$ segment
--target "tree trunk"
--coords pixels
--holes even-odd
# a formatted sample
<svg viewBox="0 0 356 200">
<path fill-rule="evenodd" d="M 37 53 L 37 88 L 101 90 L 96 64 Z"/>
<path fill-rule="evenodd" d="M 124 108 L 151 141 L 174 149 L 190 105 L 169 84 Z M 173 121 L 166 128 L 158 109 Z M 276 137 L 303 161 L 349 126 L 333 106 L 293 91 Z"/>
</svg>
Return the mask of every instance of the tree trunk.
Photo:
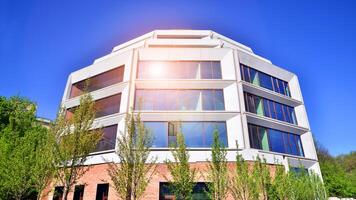
<svg viewBox="0 0 356 200">
<path fill-rule="evenodd" d="M 63 200 L 67 200 L 68 198 L 69 191 L 69 187 L 66 186 L 64 190 L 63 196 Z"/>
</svg>

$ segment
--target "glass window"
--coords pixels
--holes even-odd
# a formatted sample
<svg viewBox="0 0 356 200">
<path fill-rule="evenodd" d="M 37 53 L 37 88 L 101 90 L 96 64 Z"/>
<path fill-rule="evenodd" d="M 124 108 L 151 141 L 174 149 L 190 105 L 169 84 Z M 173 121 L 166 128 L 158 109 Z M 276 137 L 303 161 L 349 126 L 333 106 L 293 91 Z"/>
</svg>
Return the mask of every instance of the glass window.
<svg viewBox="0 0 356 200">
<path fill-rule="evenodd" d="M 284 81 L 280 80 L 278 80 L 279 89 L 280 93 L 286 95 L 284 84 Z"/>
<path fill-rule="evenodd" d="M 224 110 L 224 102 L 223 91 L 221 90 L 202 90 L 202 100 L 203 110 Z"/>
<path fill-rule="evenodd" d="M 108 200 L 109 184 L 105 183 L 106 184 L 99 184 L 97 185 L 96 200 Z"/>
<path fill-rule="evenodd" d="M 221 67 L 219 61 L 139 61 L 138 68 L 138 72 L 137 77 L 140 79 L 200 79 L 198 78 L 205 79 L 221 79 Z M 200 70 L 200 74 L 198 73 Z"/>
<path fill-rule="evenodd" d="M 58 186 L 56 187 L 55 187 L 53 196 L 53 200 L 62 200 L 63 198 L 64 191 L 64 187 L 62 186 Z"/>
<path fill-rule="evenodd" d="M 124 70 L 124 66 L 120 66 L 120 67 L 114 69 L 100 74 L 92 77 L 88 79 L 75 83 L 72 85 L 70 93 L 70 98 L 72 98 L 80 95 L 84 93 L 84 92 L 87 85 L 87 91 L 90 92 L 107 87 L 108 86 L 118 83 L 123 81 Z"/>
<path fill-rule="evenodd" d="M 249 124 L 248 126 L 249 130 L 250 144 L 252 148 L 261 149 L 262 149 L 261 145 L 261 141 L 259 139 L 257 128 L 257 126 L 251 125 Z"/>
<path fill-rule="evenodd" d="M 156 148 L 163 147 L 167 147 L 168 145 L 168 134 L 167 136 L 168 124 L 165 122 L 144 122 L 144 125 L 146 129 L 150 132 L 153 138 L 153 140 L 152 147 Z"/>
<path fill-rule="evenodd" d="M 201 200 L 210 199 L 207 193 L 207 191 L 209 191 L 208 185 L 206 183 L 202 182 L 198 182 L 194 185 L 192 193 L 192 199 L 197 200 Z M 172 190 L 172 186 L 170 185 L 171 183 L 164 182 L 160 182 L 159 185 L 159 200 L 172 200 L 179 199 L 181 198 L 176 198 Z"/>
<path fill-rule="evenodd" d="M 201 147 L 205 146 L 203 143 L 204 136 L 203 135 L 203 124 L 198 122 L 183 122 L 185 123 L 181 123 L 182 128 L 182 132 L 184 136 L 186 145 L 189 147 Z"/>
<path fill-rule="evenodd" d="M 282 105 L 278 103 L 275 103 L 275 108 L 277 116 L 277 119 L 282 121 L 286 121 L 284 119 L 283 109 L 282 111 Z"/>
<path fill-rule="evenodd" d="M 116 139 L 117 129 L 117 125 L 113 125 L 111 126 L 105 127 L 102 129 L 103 133 L 103 137 L 102 138 L 97 145 L 95 152 L 96 151 L 102 151 L 115 149 Z"/>
<path fill-rule="evenodd" d="M 219 137 L 220 142 L 226 147 L 227 147 L 227 137 L 226 124 L 222 122 L 207 122 L 209 123 L 204 123 L 204 130 L 203 138 L 206 138 L 204 142 L 206 147 L 211 147 L 213 143 L 214 133 L 216 131 L 218 131 Z"/>
<path fill-rule="evenodd" d="M 264 73 L 259 73 L 260 86 L 266 88 L 270 90 L 273 90 L 272 82 L 271 80 L 271 76 L 268 75 Z"/>
<path fill-rule="evenodd" d="M 260 149 L 268 151 L 269 149 L 269 144 L 267 132 L 267 129 L 263 127 L 257 127 L 257 131 L 258 129 L 260 143 L 262 148 Z"/>
<path fill-rule="evenodd" d="M 220 79 L 222 78 L 221 73 L 221 69 L 220 62 L 216 61 L 202 61 L 201 63 L 200 61 L 201 79 Z"/>
<path fill-rule="evenodd" d="M 74 193 L 73 200 L 83 200 L 84 190 L 84 185 L 76 185 L 75 188 Z"/>
<path fill-rule="evenodd" d="M 136 109 L 149 110 L 198 110 L 203 109 L 204 110 L 224 110 L 224 99 L 222 90 L 136 90 L 135 107 Z M 201 107 L 200 99 L 200 95 L 202 95 L 202 108 Z"/>
<path fill-rule="evenodd" d="M 254 69 L 250 68 L 248 68 L 250 77 L 250 82 L 255 85 L 260 85 L 259 80 L 259 76 L 258 72 Z"/>
<path fill-rule="evenodd" d="M 249 71 L 247 67 L 241 64 L 240 66 L 241 70 L 242 81 L 243 80 L 247 82 L 251 82 L 250 77 L 249 79 L 250 75 L 249 77 Z"/>
<path fill-rule="evenodd" d="M 177 144 L 177 134 L 179 130 L 179 126 L 181 126 L 176 122 L 168 122 L 168 147 L 172 146 L 176 146 Z"/>
<path fill-rule="evenodd" d="M 269 100 L 265 99 L 263 99 L 263 104 L 264 112 L 264 116 L 269 117 L 271 117 L 271 112 L 269 104 Z"/>
<path fill-rule="evenodd" d="M 117 95 L 112 95 L 112 96 L 97 100 L 96 102 L 95 100 L 95 107 L 97 111 L 96 113 L 96 117 L 101 117 L 117 113 L 119 113 L 121 97 L 121 94 L 115 94 Z"/>
<path fill-rule="evenodd" d="M 269 129 L 269 138 L 271 146 L 271 151 L 282 153 L 286 153 L 285 149 L 284 144 L 283 136 L 281 132 L 273 129 Z"/>
</svg>

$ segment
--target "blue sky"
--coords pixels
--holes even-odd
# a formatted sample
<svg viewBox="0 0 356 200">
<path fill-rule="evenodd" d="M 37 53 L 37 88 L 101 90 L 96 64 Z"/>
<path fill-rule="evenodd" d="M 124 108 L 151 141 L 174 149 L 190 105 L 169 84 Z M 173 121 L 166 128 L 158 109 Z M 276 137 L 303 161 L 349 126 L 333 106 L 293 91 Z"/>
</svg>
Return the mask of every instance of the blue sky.
<svg viewBox="0 0 356 200">
<path fill-rule="evenodd" d="M 38 104 L 38 116 L 54 119 L 69 73 L 91 64 L 94 59 L 109 53 L 114 46 L 156 29 L 210 29 L 235 40 L 252 48 L 255 53 L 267 58 L 277 65 L 298 74 L 313 134 L 334 155 L 356 150 L 355 114 L 356 110 L 356 69 L 354 60 L 356 56 L 356 4 L 351 1 L 263 1 L 206 1 L 193 0 L 183 1 L 146 1 L 92 0 L 62 1 L 34 0 L 30 1 L 0 0 L 0 95 L 5 96 L 19 95 L 28 97 Z"/>
</svg>

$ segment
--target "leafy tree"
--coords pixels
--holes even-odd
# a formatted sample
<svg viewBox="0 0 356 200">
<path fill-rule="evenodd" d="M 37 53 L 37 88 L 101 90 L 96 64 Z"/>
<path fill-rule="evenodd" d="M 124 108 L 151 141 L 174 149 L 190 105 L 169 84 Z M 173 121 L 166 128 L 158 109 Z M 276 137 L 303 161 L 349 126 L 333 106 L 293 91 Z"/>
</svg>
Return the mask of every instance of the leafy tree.
<svg viewBox="0 0 356 200">
<path fill-rule="evenodd" d="M 90 153 L 94 151 L 98 143 L 102 137 L 102 131 L 99 129 L 91 130 L 93 122 L 95 118 L 95 110 L 94 103 L 91 96 L 87 93 L 86 93 L 80 97 L 80 105 L 75 110 L 72 118 L 66 119 L 65 113 L 65 109 L 61 108 L 58 113 L 56 119 L 51 127 L 52 134 L 55 135 L 56 140 L 55 147 L 56 153 L 55 160 L 58 167 L 55 174 L 56 179 L 64 186 L 64 200 L 67 200 L 67 197 L 70 190 L 84 174 L 88 171 L 90 167 L 84 165 Z"/>
<path fill-rule="evenodd" d="M 150 152 L 150 148 L 152 145 L 152 137 L 141 121 L 139 113 L 135 118 L 134 114 L 129 114 L 126 119 L 126 130 L 117 141 L 117 149 L 116 153 L 120 160 L 120 164 L 113 163 L 109 164 L 108 173 L 118 194 L 121 199 L 132 200 L 141 199 L 147 186 L 156 170 L 156 158 L 149 157 Z"/>
<path fill-rule="evenodd" d="M 173 161 L 171 160 L 166 160 L 165 163 L 166 163 L 171 176 L 171 179 L 166 178 L 170 184 L 170 188 L 176 197 L 178 199 L 185 200 L 192 199 L 192 194 L 195 184 L 194 182 L 196 178 L 196 170 L 190 168 L 189 163 L 189 152 L 187 151 L 185 141 L 183 135 L 180 130 L 177 134 L 177 144 L 171 146 L 171 152 L 173 157 Z"/>
<path fill-rule="evenodd" d="M 356 162 L 356 156 L 355 152 L 352 152 L 348 155 L 342 155 L 335 158 L 329 154 L 328 150 L 319 144 L 317 144 L 316 147 L 320 166 L 327 193 L 329 196 L 338 197 L 356 197 L 356 173 L 355 166 L 352 164 Z"/>
<path fill-rule="evenodd" d="M 28 198 L 32 194 L 40 194 L 36 196 L 39 199 L 44 187 L 51 178 L 54 169 L 52 155 L 53 155 L 52 146 L 53 137 L 49 134 L 47 129 L 42 126 L 36 119 L 36 108 L 35 104 L 25 98 L 17 97 L 12 97 L 8 99 L 4 97 L 0 97 L 0 184 L 0 199 L 19 199 Z"/>
<path fill-rule="evenodd" d="M 227 195 L 228 185 L 228 173 L 227 162 L 226 153 L 227 155 L 226 149 L 224 145 L 220 140 L 219 137 L 219 133 L 217 129 L 215 129 L 214 132 L 213 136 L 214 136 L 213 140 L 212 149 L 212 159 L 209 164 L 208 167 L 209 170 L 207 179 L 210 183 L 208 185 L 209 190 L 208 193 L 210 198 L 216 200 L 221 200 L 225 199 Z"/>
<path fill-rule="evenodd" d="M 259 197 L 258 184 L 254 178 L 254 177 L 250 175 L 249 164 L 243 159 L 241 155 L 237 153 L 236 157 L 235 166 L 235 170 L 231 176 L 230 179 L 230 191 L 234 199 L 239 200 L 257 200 Z"/>
<path fill-rule="evenodd" d="M 253 166 L 252 178 L 257 185 L 256 185 L 258 193 L 259 193 L 259 199 L 267 200 L 268 198 L 268 193 L 270 189 L 271 185 L 270 169 L 269 168 L 267 164 L 265 158 L 263 161 L 258 155 L 256 161 Z"/>
</svg>

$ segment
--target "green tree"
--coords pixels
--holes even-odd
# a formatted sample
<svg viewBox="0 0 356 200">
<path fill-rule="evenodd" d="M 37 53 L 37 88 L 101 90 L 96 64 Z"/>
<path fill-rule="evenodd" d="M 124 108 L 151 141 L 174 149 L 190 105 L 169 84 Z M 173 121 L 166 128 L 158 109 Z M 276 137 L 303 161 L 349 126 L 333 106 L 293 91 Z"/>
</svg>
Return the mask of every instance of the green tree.
<svg viewBox="0 0 356 200">
<path fill-rule="evenodd" d="M 236 158 L 235 165 L 235 169 L 233 173 L 231 174 L 230 179 L 230 190 L 231 194 L 235 200 L 257 200 L 259 196 L 258 185 L 258 184 L 254 178 L 254 176 L 250 175 L 249 164 L 243 159 L 241 155 L 237 153 Z"/>
<path fill-rule="evenodd" d="M 64 200 L 67 200 L 67 197 L 70 190 L 84 174 L 88 171 L 90 167 L 84 165 L 90 153 L 94 151 L 98 143 L 102 137 L 102 130 L 98 129 L 92 130 L 92 125 L 95 118 L 95 112 L 94 102 L 90 94 L 86 93 L 80 97 L 80 105 L 76 107 L 72 118 L 67 119 L 65 113 L 65 109 L 61 108 L 58 113 L 56 119 L 51 127 L 51 131 L 56 139 L 55 147 L 56 153 L 55 159 L 57 168 L 55 175 L 56 179 L 64 186 Z"/>
<path fill-rule="evenodd" d="M 109 164 L 108 173 L 113 183 L 113 185 L 118 194 L 121 199 L 132 200 L 141 199 L 148 184 L 152 176 L 156 171 L 156 158 L 150 157 L 150 148 L 152 145 L 152 136 L 141 121 L 139 113 L 136 117 L 133 113 L 127 115 L 126 122 L 126 130 L 117 141 L 117 149 L 116 154 L 118 155 L 120 162 L 119 164 L 113 163 Z"/>
<path fill-rule="evenodd" d="M 252 176 L 253 181 L 257 184 L 256 186 L 260 197 L 258 199 L 268 200 L 268 195 L 271 185 L 271 181 L 270 170 L 267 164 L 265 159 L 261 160 L 261 159 L 258 155 L 253 166 L 253 171 L 251 176 Z"/>
<path fill-rule="evenodd" d="M 326 189 L 328 195 L 334 197 L 356 197 L 356 173 L 355 166 L 352 164 L 356 162 L 356 154 L 351 152 L 349 155 L 342 155 L 338 157 L 334 157 L 329 154 L 328 150 L 319 144 L 316 145 L 318 158 L 322 174 Z"/>
<path fill-rule="evenodd" d="M 228 171 L 227 160 L 226 156 L 227 152 L 225 147 L 223 143 L 220 141 L 219 137 L 219 133 L 217 129 L 215 129 L 214 132 L 213 137 L 214 135 L 212 147 L 212 159 L 209 164 L 208 167 L 209 170 L 207 180 L 209 181 L 208 188 L 209 189 L 208 193 L 210 198 L 216 200 L 221 200 L 225 199 L 227 195 L 228 185 Z"/>
<path fill-rule="evenodd" d="M 36 108 L 35 104 L 25 98 L 17 97 L 12 97 L 8 99 L 4 97 L 0 97 L 0 184 L 0 199 L 19 199 L 28 198 L 29 195 L 36 194 L 38 199 L 44 188 L 51 178 L 53 170 L 53 156 L 52 145 L 53 137 L 49 134 L 47 129 L 42 126 L 36 119 Z M 46 159 L 42 159 L 45 155 Z"/>
<path fill-rule="evenodd" d="M 173 157 L 173 160 L 166 160 L 165 163 L 166 163 L 171 176 L 171 179 L 166 178 L 170 184 L 170 188 L 176 197 L 178 199 L 185 200 L 192 199 L 193 188 L 195 185 L 196 174 L 196 170 L 191 168 L 189 164 L 189 153 L 187 150 L 183 134 L 182 134 L 180 130 L 177 134 L 177 144 L 170 147 L 171 153 Z"/>
</svg>

